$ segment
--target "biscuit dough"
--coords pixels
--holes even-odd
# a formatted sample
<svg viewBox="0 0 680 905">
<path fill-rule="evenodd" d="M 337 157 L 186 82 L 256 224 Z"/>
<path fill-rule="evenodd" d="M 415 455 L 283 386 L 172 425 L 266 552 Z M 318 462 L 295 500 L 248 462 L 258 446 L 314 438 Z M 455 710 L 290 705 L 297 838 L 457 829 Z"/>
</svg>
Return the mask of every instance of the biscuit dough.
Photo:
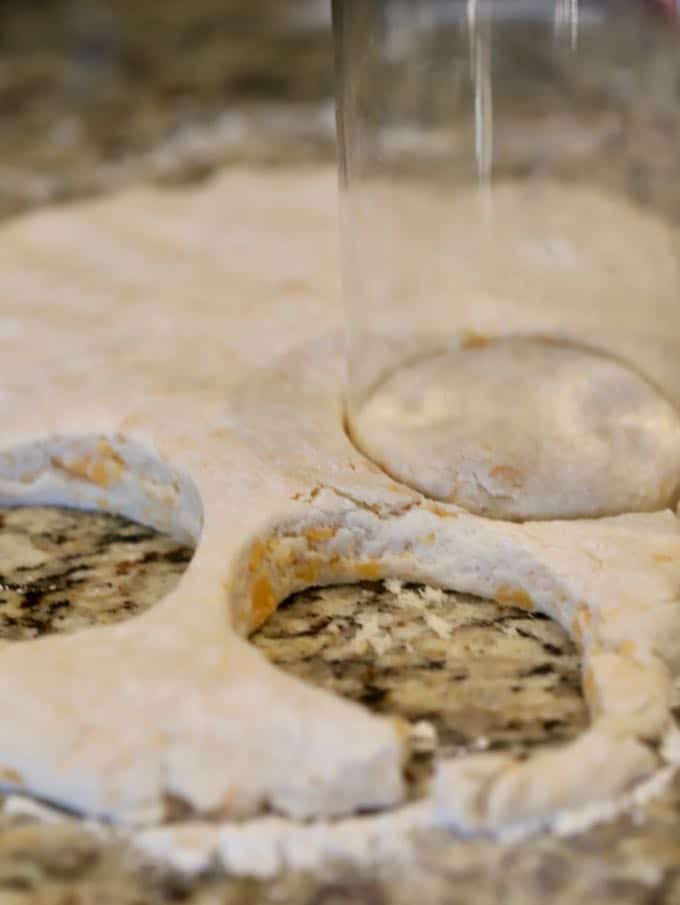
<svg viewBox="0 0 680 905">
<path fill-rule="evenodd" d="M 373 392 L 352 422 L 351 433 L 358 446 L 396 478 L 439 500 L 453 502 L 481 515 L 509 519 L 590 517 L 662 509 L 673 504 L 680 488 L 680 418 L 671 403 L 644 379 L 618 362 L 579 347 L 524 337 L 488 340 L 412 363 L 387 377 Z"/>
<path fill-rule="evenodd" d="M 266 808 L 290 818 L 326 817 L 399 805 L 404 795 L 401 767 L 410 729 L 277 672 L 245 639 L 286 596 L 307 586 L 392 578 L 460 590 L 551 615 L 579 641 L 592 727 L 572 744 L 519 762 L 489 752 L 440 763 L 431 793 L 438 823 L 470 831 L 497 829 L 527 820 L 542 821 L 577 803 L 621 795 L 663 763 L 660 742 L 671 728 L 671 680 L 679 666 L 680 523 L 671 510 L 590 520 L 507 522 L 483 518 L 398 483 L 356 450 L 343 430 L 341 314 L 329 273 L 334 273 L 334 175 L 325 171 L 259 174 L 235 170 L 193 193 L 140 190 L 119 198 L 38 214 L 3 227 L 0 248 L 3 450 L 0 460 L 1 504 L 63 504 L 116 511 L 197 544 L 195 556 L 177 589 L 151 610 L 122 624 L 0 647 L 0 774 L 4 787 L 125 824 L 152 824 L 181 809 L 198 817 L 242 818 Z M 225 228 L 228 210 L 244 213 Z"/>
</svg>

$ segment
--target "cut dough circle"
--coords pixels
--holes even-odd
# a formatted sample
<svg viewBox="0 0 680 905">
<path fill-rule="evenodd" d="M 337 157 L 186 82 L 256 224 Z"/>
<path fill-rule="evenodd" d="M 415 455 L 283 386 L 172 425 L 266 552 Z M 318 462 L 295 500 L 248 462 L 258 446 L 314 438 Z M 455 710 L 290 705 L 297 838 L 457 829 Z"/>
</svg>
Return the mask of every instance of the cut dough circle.
<svg viewBox="0 0 680 905">
<path fill-rule="evenodd" d="M 617 361 L 572 345 L 517 337 L 479 343 L 404 365 L 379 384 L 351 421 L 351 435 L 360 449 L 395 478 L 438 500 L 455 503 L 478 514 L 501 519 L 537 519 L 591 517 L 671 507 L 680 487 L 680 417 L 672 404 L 644 379 Z"/>
</svg>

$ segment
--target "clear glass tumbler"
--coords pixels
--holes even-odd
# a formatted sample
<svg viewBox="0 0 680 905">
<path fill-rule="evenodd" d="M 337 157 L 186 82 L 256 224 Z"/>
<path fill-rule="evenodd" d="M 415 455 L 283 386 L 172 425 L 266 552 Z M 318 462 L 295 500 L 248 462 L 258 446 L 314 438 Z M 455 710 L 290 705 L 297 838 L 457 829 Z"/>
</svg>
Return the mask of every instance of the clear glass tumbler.
<svg viewBox="0 0 680 905">
<path fill-rule="evenodd" d="M 344 289 L 348 322 L 347 428 L 356 446 L 391 475 L 430 496 L 487 516 L 514 520 L 587 517 L 675 506 L 680 488 L 680 276 L 678 248 L 680 213 L 680 37 L 653 2 L 632 0 L 335 0 Z"/>
</svg>

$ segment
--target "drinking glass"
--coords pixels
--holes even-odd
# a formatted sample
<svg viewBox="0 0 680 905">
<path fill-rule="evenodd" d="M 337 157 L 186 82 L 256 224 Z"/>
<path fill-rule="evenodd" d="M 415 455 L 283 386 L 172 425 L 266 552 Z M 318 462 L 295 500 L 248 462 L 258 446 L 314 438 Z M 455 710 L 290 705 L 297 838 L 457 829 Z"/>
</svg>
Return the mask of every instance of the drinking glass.
<svg viewBox="0 0 680 905">
<path fill-rule="evenodd" d="M 674 507 L 680 490 L 680 310 L 677 226 L 680 219 L 680 43 L 677 32 L 652 3 L 629 0 L 334 0 L 344 293 L 347 316 L 346 428 L 357 447 L 392 476 L 429 496 L 489 517 L 515 520 L 601 516 Z"/>
</svg>

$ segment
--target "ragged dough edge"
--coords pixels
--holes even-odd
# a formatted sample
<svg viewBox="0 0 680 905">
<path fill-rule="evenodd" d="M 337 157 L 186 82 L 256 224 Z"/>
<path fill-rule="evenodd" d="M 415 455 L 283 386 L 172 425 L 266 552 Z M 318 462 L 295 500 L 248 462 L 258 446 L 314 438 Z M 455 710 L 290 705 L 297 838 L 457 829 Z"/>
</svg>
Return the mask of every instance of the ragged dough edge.
<svg viewBox="0 0 680 905">
<path fill-rule="evenodd" d="M 331 822 L 319 821 L 304 825 L 276 818 L 260 818 L 244 824 L 224 823 L 219 825 L 196 823 L 141 832 L 132 837 L 132 844 L 145 856 L 194 877 L 216 865 L 237 876 L 271 877 L 284 870 L 312 870 L 332 861 L 342 861 L 365 867 L 397 860 L 404 864 L 417 858 L 418 848 L 417 834 L 433 830 L 452 827 L 452 815 L 442 811 L 441 805 L 431 793 L 423 800 L 390 813 Z M 625 793 L 609 798 L 602 796 L 578 807 L 563 808 L 546 819 L 523 819 L 486 833 L 505 843 L 515 843 L 547 831 L 559 836 L 573 836 L 625 815 L 640 812 L 646 805 L 662 796 L 671 785 L 680 768 L 680 733 L 674 726 L 665 735 L 662 748 L 663 764 Z M 459 826 L 455 830 L 464 837 L 477 837 L 478 831 Z"/>
<path fill-rule="evenodd" d="M 397 861 L 402 864 L 417 860 L 418 854 L 418 835 L 446 826 L 437 815 L 431 799 L 402 808 L 398 812 L 334 822 L 317 822 L 303 825 L 276 818 L 260 818 L 244 824 L 215 824 L 196 823 L 181 827 L 160 828 L 136 834 L 131 840 L 134 847 L 152 861 L 162 863 L 186 875 L 196 876 L 217 865 L 235 876 L 269 878 L 285 870 L 313 870 L 332 862 L 345 862 L 361 868 Z M 518 822 L 493 834 L 500 842 L 515 843 L 545 831 L 561 836 L 576 835 L 603 823 L 637 811 L 664 794 L 679 771 L 675 764 L 659 769 L 626 794 L 558 812 L 550 820 Z M 465 838 L 477 834 L 461 832 Z"/>
<path fill-rule="evenodd" d="M 76 507 L 82 509 L 117 513 L 172 536 L 180 543 L 197 547 L 203 526 L 203 506 L 195 484 L 188 474 L 164 461 L 150 449 L 122 433 L 103 434 L 56 435 L 19 444 L 0 454 L 0 507 L 42 505 Z"/>
<path fill-rule="evenodd" d="M 130 845 L 144 859 L 163 865 L 188 877 L 196 877 L 219 866 L 234 876 L 269 878 L 284 870 L 314 870 L 330 862 L 345 862 L 361 868 L 397 860 L 406 864 L 417 858 L 418 835 L 449 825 L 431 796 L 393 812 L 332 821 L 316 821 L 304 824 L 278 817 L 262 817 L 243 823 L 194 821 L 130 833 L 111 830 L 90 822 L 83 827 L 104 842 L 114 840 Z M 560 836 L 573 836 L 625 815 L 643 813 L 643 808 L 663 795 L 673 782 L 680 767 L 680 733 L 674 728 L 667 733 L 664 742 L 664 764 L 626 793 L 613 798 L 601 798 L 578 807 L 558 811 L 549 820 L 517 821 L 493 834 L 503 843 L 517 843 L 545 830 Z M 1 809 L 7 817 L 52 823 L 66 820 L 63 814 L 24 798 L 10 795 Z"/>
</svg>

